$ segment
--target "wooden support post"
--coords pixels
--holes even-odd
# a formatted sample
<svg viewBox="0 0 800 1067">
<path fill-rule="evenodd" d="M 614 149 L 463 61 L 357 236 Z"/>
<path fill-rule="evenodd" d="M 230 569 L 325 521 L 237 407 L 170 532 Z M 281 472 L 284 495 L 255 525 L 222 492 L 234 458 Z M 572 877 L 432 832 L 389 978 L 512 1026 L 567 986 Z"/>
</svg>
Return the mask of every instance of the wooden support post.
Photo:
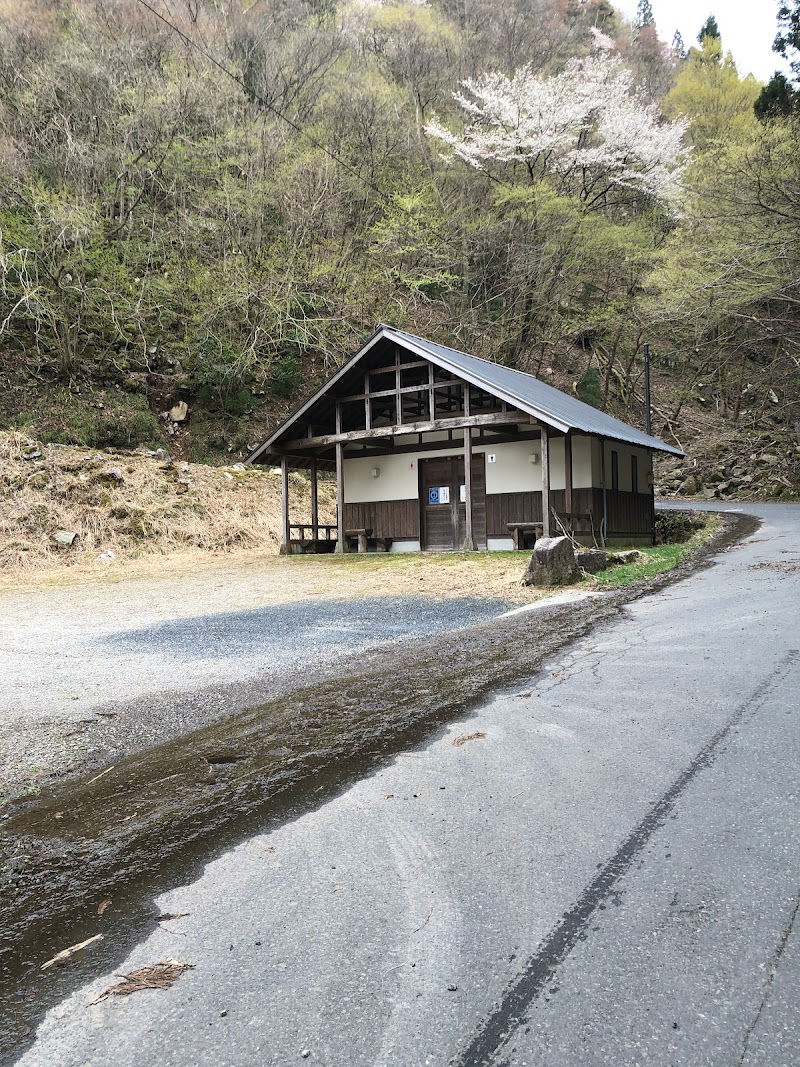
<svg viewBox="0 0 800 1067">
<path fill-rule="evenodd" d="M 336 446 L 336 545 L 335 552 L 347 552 L 348 548 L 345 536 L 345 448 L 340 441 Z"/>
<path fill-rule="evenodd" d="M 313 541 L 318 541 L 319 535 L 318 506 L 318 471 L 316 458 L 312 458 L 310 469 L 311 516 L 312 534 Z"/>
<path fill-rule="evenodd" d="M 465 532 L 464 551 L 475 551 L 477 547 L 474 536 L 473 527 L 472 465 L 472 432 L 470 427 L 465 427 L 464 432 L 464 465 L 465 487 Z"/>
<path fill-rule="evenodd" d="M 364 379 L 364 384 L 365 394 L 364 398 L 365 410 L 365 429 L 371 429 L 372 423 L 372 418 L 370 388 L 370 374 L 367 372 Z"/>
<path fill-rule="evenodd" d="M 289 471 L 288 458 L 284 455 L 281 459 L 281 553 L 290 553 L 289 505 Z"/>
<path fill-rule="evenodd" d="M 401 425 L 403 421 L 402 408 L 401 378 L 400 357 L 399 348 L 396 352 L 395 382 L 396 404 L 396 424 Z"/>
<path fill-rule="evenodd" d="M 542 513 L 543 537 L 551 537 L 550 493 L 550 469 L 549 440 L 547 426 L 541 425 L 541 457 L 542 479 Z"/>
<path fill-rule="evenodd" d="M 431 422 L 435 421 L 435 407 L 434 384 L 434 369 L 433 364 L 429 364 L 428 387 L 429 399 L 428 397 L 429 411 L 429 418 Z"/>
<path fill-rule="evenodd" d="M 347 553 L 347 546 L 345 534 L 344 507 L 344 445 L 343 441 L 337 441 L 335 447 L 337 495 L 337 542 L 335 548 L 336 553 Z M 337 435 L 342 432 L 342 412 L 341 403 L 336 403 L 335 423 Z"/>
<path fill-rule="evenodd" d="M 565 510 L 568 515 L 573 512 L 573 473 L 572 450 L 572 437 L 570 433 L 567 433 L 564 439 L 565 457 Z"/>
</svg>

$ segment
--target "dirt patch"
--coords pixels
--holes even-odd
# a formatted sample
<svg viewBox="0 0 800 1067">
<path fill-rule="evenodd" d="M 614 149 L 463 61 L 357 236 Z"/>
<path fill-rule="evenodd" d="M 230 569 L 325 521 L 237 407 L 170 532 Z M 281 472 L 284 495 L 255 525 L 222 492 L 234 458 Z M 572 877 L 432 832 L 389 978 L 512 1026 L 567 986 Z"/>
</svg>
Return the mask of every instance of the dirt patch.
<svg viewBox="0 0 800 1067">
<path fill-rule="evenodd" d="M 277 553 L 280 529 L 280 477 L 260 468 L 220 467 L 173 461 L 166 456 L 115 449 L 97 451 L 39 443 L 20 433 L 0 433 L 0 571 L 9 585 L 37 574 L 50 579 L 64 574 L 89 575 L 126 563 L 149 560 L 150 574 L 155 570 L 155 561 L 173 555 L 217 559 L 230 551 L 246 549 Z M 293 515 L 310 516 L 309 480 L 294 472 L 290 478 L 290 499 Z M 331 521 L 335 491 L 331 482 L 320 483 L 321 521 Z"/>
</svg>

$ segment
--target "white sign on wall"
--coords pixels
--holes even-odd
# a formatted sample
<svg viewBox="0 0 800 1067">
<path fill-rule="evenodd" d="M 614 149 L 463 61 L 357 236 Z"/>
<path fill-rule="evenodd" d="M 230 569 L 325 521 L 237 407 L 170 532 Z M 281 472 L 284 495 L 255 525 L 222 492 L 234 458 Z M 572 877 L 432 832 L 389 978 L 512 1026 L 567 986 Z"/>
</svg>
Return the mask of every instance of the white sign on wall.
<svg viewBox="0 0 800 1067">
<path fill-rule="evenodd" d="M 487 454 L 487 462 L 490 463 L 495 463 L 496 461 L 496 454 Z"/>
<path fill-rule="evenodd" d="M 461 503 L 466 503 L 466 485 L 461 483 L 459 491 L 459 499 Z"/>
<path fill-rule="evenodd" d="M 449 486 L 443 486 L 439 488 L 439 503 L 446 504 L 450 502 L 450 490 Z"/>
</svg>

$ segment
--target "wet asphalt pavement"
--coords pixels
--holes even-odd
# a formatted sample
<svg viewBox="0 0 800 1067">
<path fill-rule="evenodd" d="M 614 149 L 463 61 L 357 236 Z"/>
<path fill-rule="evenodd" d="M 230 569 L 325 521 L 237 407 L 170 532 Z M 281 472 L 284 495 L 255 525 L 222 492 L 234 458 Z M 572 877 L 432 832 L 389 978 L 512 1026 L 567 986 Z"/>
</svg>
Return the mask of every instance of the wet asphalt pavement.
<svg viewBox="0 0 800 1067">
<path fill-rule="evenodd" d="M 800 950 L 795 922 L 800 901 L 800 737 L 797 730 L 800 687 L 800 507 L 753 505 L 764 526 L 709 568 L 636 603 L 552 659 L 540 672 L 293 821 L 244 841 L 208 864 L 199 878 L 159 896 L 157 911 L 189 914 L 156 927 L 113 972 L 117 974 L 170 957 L 195 965 L 171 988 L 88 1003 L 117 979 L 110 973 L 81 988 L 49 1012 L 20 1063 L 27 1067 L 143 1065 L 270 1067 L 305 1061 L 335 1067 L 473 1067 L 481 1065 L 600 1065 L 656 1067 L 794 1067 L 800 1060 Z"/>
</svg>

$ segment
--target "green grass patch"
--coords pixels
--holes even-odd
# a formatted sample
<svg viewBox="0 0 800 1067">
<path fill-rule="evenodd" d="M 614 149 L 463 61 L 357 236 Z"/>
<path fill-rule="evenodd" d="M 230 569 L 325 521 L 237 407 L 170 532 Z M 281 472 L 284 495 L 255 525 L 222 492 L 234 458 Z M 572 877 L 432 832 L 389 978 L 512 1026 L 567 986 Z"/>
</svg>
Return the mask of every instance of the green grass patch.
<svg viewBox="0 0 800 1067">
<path fill-rule="evenodd" d="M 655 576 L 673 568 L 692 555 L 713 536 L 722 523 L 718 516 L 710 515 L 699 530 L 688 540 L 682 543 L 643 547 L 636 546 L 642 555 L 636 562 L 612 567 L 586 580 L 606 587 L 620 587 Z"/>
</svg>

